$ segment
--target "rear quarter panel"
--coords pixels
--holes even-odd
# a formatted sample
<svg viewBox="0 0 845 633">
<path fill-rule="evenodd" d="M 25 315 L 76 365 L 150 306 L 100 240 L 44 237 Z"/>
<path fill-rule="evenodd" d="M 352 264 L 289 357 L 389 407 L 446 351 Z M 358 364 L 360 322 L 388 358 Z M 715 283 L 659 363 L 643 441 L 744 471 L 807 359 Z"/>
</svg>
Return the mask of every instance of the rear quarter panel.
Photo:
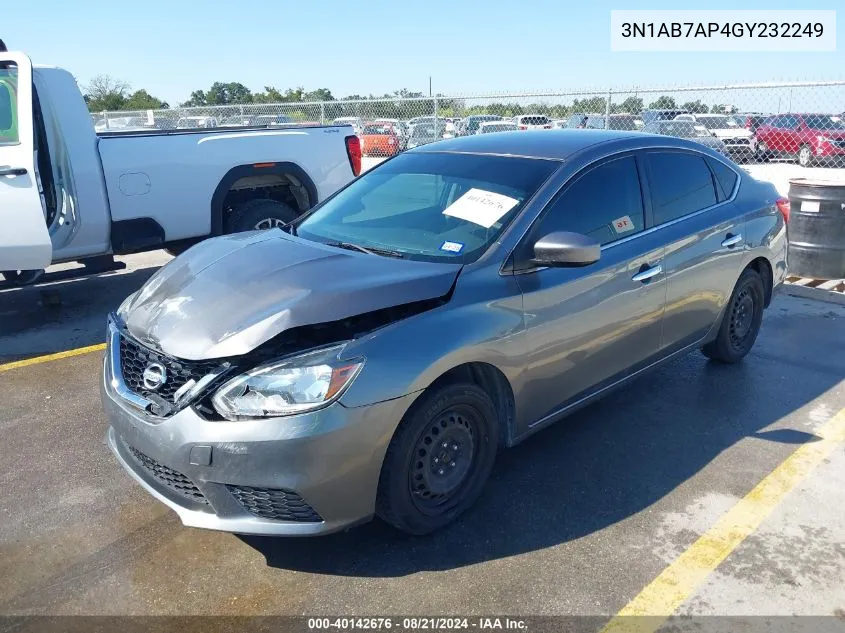
<svg viewBox="0 0 845 633">
<path fill-rule="evenodd" d="M 785 281 L 788 271 L 787 248 L 788 244 L 786 223 L 776 205 L 779 194 L 771 183 L 756 180 L 746 174 L 742 181 L 735 203 L 744 215 L 745 221 L 745 267 L 758 257 L 765 257 L 772 268 L 773 286 L 777 287 Z"/>
<path fill-rule="evenodd" d="M 214 192 L 226 173 L 237 166 L 268 162 L 290 162 L 302 168 L 314 183 L 320 202 L 353 178 L 344 139 L 353 132 L 347 127 L 302 128 L 232 131 L 210 131 L 151 135 L 118 135 L 99 138 L 99 148 L 113 221 L 147 217 L 154 219 L 162 226 L 168 241 L 207 235 L 211 232 L 211 201 Z"/>
</svg>

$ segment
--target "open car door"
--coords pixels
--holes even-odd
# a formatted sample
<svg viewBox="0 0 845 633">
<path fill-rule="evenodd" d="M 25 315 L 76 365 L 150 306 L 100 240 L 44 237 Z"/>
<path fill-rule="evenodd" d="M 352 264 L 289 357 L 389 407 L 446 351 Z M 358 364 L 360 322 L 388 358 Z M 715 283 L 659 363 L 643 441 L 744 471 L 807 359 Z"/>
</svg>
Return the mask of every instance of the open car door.
<svg viewBox="0 0 845 633">
<path fill-rule="evenodd" d="M 41 199 L 35 167 L 34 146 L 32 68 L 29 58 L 20 52 L 0 52 L 0 272 L 44 269 L 51 263 L 52 247 Z"/>
</svg>

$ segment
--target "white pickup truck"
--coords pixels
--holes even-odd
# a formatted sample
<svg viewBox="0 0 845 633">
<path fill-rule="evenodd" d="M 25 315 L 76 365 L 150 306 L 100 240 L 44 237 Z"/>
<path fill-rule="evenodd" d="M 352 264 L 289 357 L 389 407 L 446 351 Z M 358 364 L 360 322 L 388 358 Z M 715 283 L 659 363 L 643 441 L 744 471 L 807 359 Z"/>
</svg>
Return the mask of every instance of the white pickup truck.
<svg viewBox="0 0 845 633">
<path fill-rule="evenodd" d="M 28 283 L 52 262 L 77 261 L 162 248 L 178 251 L 205 237 L 281 225 L 314 206 L 358 175 L 361 164 L 360 143 L 349 126 L 277 127 L 153 130 L 96 133 L 84 100 L 71 73 L 61 68 L 33 66 L 26 54 L 0 50 L 0 272 L 9 282 Z"/>
</svg>

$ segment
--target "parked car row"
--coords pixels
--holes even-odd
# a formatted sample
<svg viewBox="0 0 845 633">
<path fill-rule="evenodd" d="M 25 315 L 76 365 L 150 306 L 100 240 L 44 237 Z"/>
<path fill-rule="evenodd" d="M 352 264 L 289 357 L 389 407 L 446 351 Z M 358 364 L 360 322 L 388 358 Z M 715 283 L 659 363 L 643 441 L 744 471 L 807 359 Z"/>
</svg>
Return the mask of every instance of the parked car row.
<svg viewBox="0 0 845 633">
<path fill-rule="evenodd" d="M 694 140 L 740 162 L 755 160 L 764 161 L 774 158 L 796 159 L 802 166 L 834 162 L 845 165 L 845 122 L 841 115 L 801 113 L 770 115 L 754 112 L 726 114 L 712 113 L 694 113 L 688 110 L 676 109 L 647 109 L 636 115 L 625 113 L 606 114 L 583 112 L 574 113 L 564 120 L 553 120 L 544 115 L 532 114 L 510 117 L 488 114 L 470 115 L 461 119 L 429 116 L 402 121 L 395 119 L 379 119 L 367 124 L 359 118 L 335 119 L 336 124 L 350 124 L 362 138 L 365 155 L 389 155 L 441 139 L 497 132 L 557 129 L 607 129 L 623 131 L 639 131 Z"/>
</svg>

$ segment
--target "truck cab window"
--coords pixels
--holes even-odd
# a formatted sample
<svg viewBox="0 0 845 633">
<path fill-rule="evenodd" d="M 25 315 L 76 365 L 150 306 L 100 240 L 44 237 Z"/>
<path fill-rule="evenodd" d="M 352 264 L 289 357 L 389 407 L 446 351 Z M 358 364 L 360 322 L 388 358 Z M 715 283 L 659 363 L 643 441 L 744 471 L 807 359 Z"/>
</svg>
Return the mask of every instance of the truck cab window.
<svg viewBox="0 0 845 633">
<path fill-rule="evenodd" d="M 0 145 L 15 145 L 19 143 L 19 137 L 17 123 L 16 89 L 17 85 L 17 66 L 11 63 L 0 64 Z"/>
</svg>

